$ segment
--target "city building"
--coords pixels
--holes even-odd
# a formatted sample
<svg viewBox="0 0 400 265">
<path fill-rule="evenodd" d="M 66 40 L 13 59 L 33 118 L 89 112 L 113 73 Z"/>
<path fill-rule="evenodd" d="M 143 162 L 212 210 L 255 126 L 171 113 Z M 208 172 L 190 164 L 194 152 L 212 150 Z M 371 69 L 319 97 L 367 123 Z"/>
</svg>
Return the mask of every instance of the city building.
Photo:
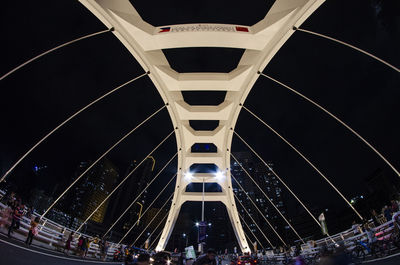
<svg viewBox="0 0 400 265">
<path fill-rule="evenodd" d="M 273 168 L 273 164 L 269 161 L 267 167 L 249 152 L 238 152 L 234 154 L 240 164 L 233 160 L 231 166 L 231 173 L 237 180 L 246 192 L 243 192 L 233 179 L 233 189 L 239 201 L 243 204 L 244 208 L 238 202 L 237 205 L 239 214 L 244 217 L 252 232 L 255 233 L 265 247 L 269 245 L 263 237 L 255 223 L 268 234 L 273 234 L 273 232 L 262 216 L 254 206 L 248 197 L 249 196 L 262 212 L 264 216 L 268 219 L 271 224 L 285 240 L 289 240 L 289 234 L 287 233 L 286 224 L 279 214 L 242 168 L 243 167 L 257 183 L 275 206 L 286 217 L 287 211 L 284 201 L 284 196 L 281 184 L 269 168 Z M 281 244 L 276 236 L 271 236 L 270 239 L 276 245 Z M 243 224 L 248 235 L 253 239 L 245 224 Z"/>
<path fill-rule="evenodd" d="M 137 166 L 139 162 L 134 161 L 130 164 L 125 173 L 121 178 L 121 180 L 130 174 L 130 175 L 125 182 L 118 190 L 115 195 L 111 197 L 110 208 L 108 214 L 111 217 L 106 221 L 107 225 L 111 225 L 129 206 L 142 191 L 145 190 L 134 205 L 127 211 L 113 230 L 118 232 L 124 234 L 133 226 L 138 219 L 140 211 L 144 211 L 149 203 L 147 201 L 148 192 L 145 188 L 151 179 L 155 164 L 155 161 L 153 157 L 149 157 L 131 174 L 131 173 Z M 128 239 L 134 236 L 139 229 L 134 229 L 128 237 Z M 138 227 L 141 228 L 141 222 Z"/>
<path fill-rule="evenodd" d="M 70 215 L 70 226 L 73 225 L 75 218 L 83 220 L 90 216 L 90 215 L 110 193 L 115 186 L 119 176 L 116 167 L 107 159 L 103 159 L 87 172 L 67 194 L 60 202 L 57 208 Z M 104 221 L 108 207 L 109 201 L 106 201 L 95 213 L 90 219 L 92 222 L 101 224 Z M 73 179 L 78 177 L 90 166 L 92 162 L 81 162 L 75 172 Z"/>
</svg>

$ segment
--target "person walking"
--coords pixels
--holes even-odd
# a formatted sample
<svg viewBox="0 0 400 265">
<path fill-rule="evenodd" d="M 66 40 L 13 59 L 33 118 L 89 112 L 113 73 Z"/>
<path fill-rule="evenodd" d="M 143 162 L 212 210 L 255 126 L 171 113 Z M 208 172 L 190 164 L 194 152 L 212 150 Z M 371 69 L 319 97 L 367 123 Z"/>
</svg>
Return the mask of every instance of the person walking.
<svg viewBox="0 0 400 265">
<path fill-rule="evenodd" d="M 38 235 L 38 225 L 40 220 L 39 217 L 36 217 L 35 219 L 31 221 L 30 227 L 27 238 L 25 244 L 27 245 L 31 245 L 32 243 L 33 238 Z"/>
<path fill-rule="evenodd" d="M 11 225 L 9 226 L 8 233 L 8 237 L 11 237 L 11 233 L 13 233 L 15 229 L 19 229 L 20 225 L 20 222 L 23 216 L 24 210 L 24 204 L 20 204 L 22 205 L 16 207 L 13 213 Z"/>
</svg>

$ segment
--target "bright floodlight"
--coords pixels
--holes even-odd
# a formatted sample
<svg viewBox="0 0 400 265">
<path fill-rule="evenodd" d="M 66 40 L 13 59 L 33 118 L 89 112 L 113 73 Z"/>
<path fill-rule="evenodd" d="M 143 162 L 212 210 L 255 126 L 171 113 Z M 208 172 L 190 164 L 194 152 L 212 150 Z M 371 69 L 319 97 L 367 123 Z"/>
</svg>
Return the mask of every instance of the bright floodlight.
<svg viewBox="0 0 400 265">
<path fill-rule="evenodd" d="M 196 222 L 195 225 L 198 226 L 199 226 L 199 222 Z"/>
<path fill-rule="evenodd" d="M 162 248 L 158 247 L 154 250 L 156 250 L 156 252 L 158 252 L 162 251 Z"/>
<path fill-rule="evenodd" d="M 193 173 L 189 171 L 184 174 L 184 178 L 187 180 L 191 180 L 193 177 Z"/>
<path fill-rule="evenodd" d="M 218 170 L 215 174 L 215 177 L 219 180 L 223 178 L 224 178 L 225 174 L 224 176 L 224 172 Z"/>
</svg>

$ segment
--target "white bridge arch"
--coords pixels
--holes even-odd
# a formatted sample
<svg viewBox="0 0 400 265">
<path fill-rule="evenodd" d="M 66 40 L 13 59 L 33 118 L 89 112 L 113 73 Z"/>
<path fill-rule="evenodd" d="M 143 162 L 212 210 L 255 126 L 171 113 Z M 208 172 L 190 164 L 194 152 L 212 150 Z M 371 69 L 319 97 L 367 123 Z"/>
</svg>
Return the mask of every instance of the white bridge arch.
<svg viewBox="0 0 400 265">
<path fill-rule="evenodd" d="M 114 28 L 113 32 L 145 70 L 150 72 L 149 76 L 166 104 L 176 132 L 178 155 L 178 172 L 176 185 L 170 212 L 156 249 L 161 251 L 165 248 L 183 203 L 187 201 L 203 201 L 201 193 L 185 192 L 187 185 L 192 182 L 210 182 L 217 183 L 223 188 L 221 193 L 205 193 L 204 201 L 220 201 L 225 205 L 240 247 L 243 252 L 250 251 L 238 214 L 232 188 L 230 173 L 230 151 L 234 128 L 243 103 L 259 75 L 259 71 L 263 70 L 280 48 L 294 32 L 293 27 L 299 27 L 325 0 L 277 0 L 263 19 L 252 26 L 213 24 L 190 24 L 155 27 L 145 22 L 128 0 L 79 0 L 109 28 Z M 246 49 L 235 70 L 228 73 L 178 73 L 172 69 L 161 49 L 184 47 L 223 47 Z M 191 106 L 184 101 L 181 91 L 218 91 L 227 91 L 224 102 L 217 106 Z M 192 164 L 216 164 L 227 176 L 219 179 L 213 174 L 194 174 L 190 180 L 183 177 Z M 219 120 L 219 125 L 214 131 L 194 131 L 189 124 L 189 120 Z M 213 143 L 219 150 L 215 153 L 191 153 L 191 146 L 196 143 Z"/>
</svg>

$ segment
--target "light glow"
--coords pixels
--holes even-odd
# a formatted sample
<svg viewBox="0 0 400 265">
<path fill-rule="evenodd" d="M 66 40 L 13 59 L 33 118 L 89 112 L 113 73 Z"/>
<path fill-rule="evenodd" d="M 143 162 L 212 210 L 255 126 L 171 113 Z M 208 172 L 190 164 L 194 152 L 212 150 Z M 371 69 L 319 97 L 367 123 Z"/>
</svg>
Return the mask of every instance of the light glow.
<svg viewBox="0 0 400 265">
<path fill-rule="evenodd" d="M 193 178 L 193 173 L 189 171 L 184 174 L 184 178 L 189 181 Z"/>
<path fill-rule="evenodd" d="M 225 177 L 224 172 L 218 170 L 215 174 L 215 177 L 219 180 L 223 179 Z"/>
</svg>

